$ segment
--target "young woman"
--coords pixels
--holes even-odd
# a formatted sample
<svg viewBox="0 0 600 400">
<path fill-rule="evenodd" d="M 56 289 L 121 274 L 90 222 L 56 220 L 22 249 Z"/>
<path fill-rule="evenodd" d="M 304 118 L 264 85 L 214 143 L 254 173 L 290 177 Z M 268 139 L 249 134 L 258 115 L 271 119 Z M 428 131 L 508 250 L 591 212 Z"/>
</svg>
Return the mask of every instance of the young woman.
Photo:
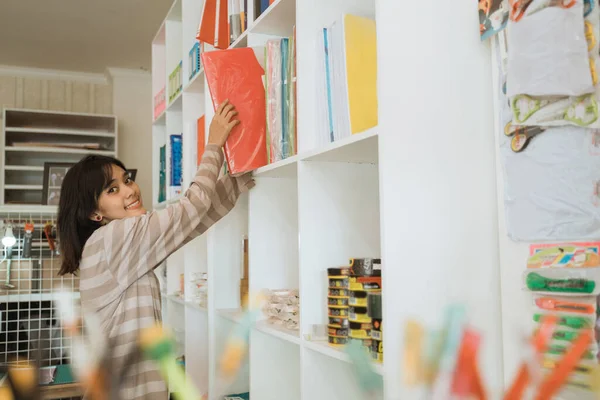
<svg viewBox="0 0 600 400">
<path fill-rule="evenodd" d="M 88 156 L 69 169 L 63 181 L 59 205 L 58 228 L 63 259 L 60 274 L 80 273 L 81 306 L 84 311 L 95 313 L 100 319 L 111 349 L 110 359 L 112 376 L 122 378 L 118 390 L 120 399 L 167 399 L 167 389 L 155 363 L 145 360 L 136 347 L 140 330 L 151 326 L 161 319 L 161 305 L 159 283 L 153 271 L 166 258 L 186 243 L 204 232 L 233 208 L 240 194 L 255 186 L 249 174 L 236 178 L 225 176 L 218 178 L 223 162 L 222 148 L 231 130 L 240 121 L 233 119 L 237 112 L 226 100 L 217 110 L 209 129 L 209 139 L 200 165 L 191 185 L 179 202 L 163 210 L 149 213 L 145 210 L 138 185 L 130 179 L 123 164 L 116 159 L 98 156 Z"/>
</svg>

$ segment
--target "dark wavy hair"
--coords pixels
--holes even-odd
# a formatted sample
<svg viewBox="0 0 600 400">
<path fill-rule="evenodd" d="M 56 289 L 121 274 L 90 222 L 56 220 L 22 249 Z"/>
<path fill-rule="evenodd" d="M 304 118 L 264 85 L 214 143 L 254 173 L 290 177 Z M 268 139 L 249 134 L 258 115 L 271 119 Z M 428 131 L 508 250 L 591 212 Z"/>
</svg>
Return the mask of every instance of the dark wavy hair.
<svg viewBox="0 0 600 400">
<path fill-rule="evenodd" d="M 62 182 L 57 223 L 62 262 L 59 275 L 74 274 L 78 271 L 84 246 L 86 242 L 96 229 L 101 228 L 101 223 L 90 219 L 94 212 L 98 211 L 98 199 L 112 179 L 112 166 L 114 165 L 126 170 L 124 164 L 115 158 L 96 155 L 90 155 L 85 157 L 69 169 Z"/>
</svg>

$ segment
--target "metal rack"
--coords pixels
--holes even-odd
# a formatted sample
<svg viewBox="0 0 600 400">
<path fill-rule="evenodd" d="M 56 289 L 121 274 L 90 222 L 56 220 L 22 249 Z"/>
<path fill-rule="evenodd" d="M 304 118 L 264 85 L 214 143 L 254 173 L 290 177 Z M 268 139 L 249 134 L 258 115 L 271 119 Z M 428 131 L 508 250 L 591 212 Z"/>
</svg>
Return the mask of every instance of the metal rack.
<svg viewBox="0 0 600 400">
<path fill-rule="evenodd" d="M 71 346 L 70 339 L 63 336 L 57 314 L 52 301 L 59 289 L 78 293 L 79 288 L 78 277 L 72 275 L 58 276 L 61 262 L 55 228 L 49 236 L 45 232 L 46 225 L 56 227 L 56 207 L 34 207 L 0 206 L 0 225 L 11 224 L 16 241 L 11 253 L 1 244 L 0 279 L 0 363 L 9 363 L 33 359 L 39 341 L 42 352 L 42 366 L 52 366 L 67 363 L 67 357 Z M 25 223 L 33 223 L 34 229 L 31 240 L 31 250 L 30 257 L 24 259 L 23 254 Z M 5 229 L 0 227 L 0 236 L 4 235 Z M 10 273 L 7 279 L 8 264 L 10 263 Z"/>
</svg>

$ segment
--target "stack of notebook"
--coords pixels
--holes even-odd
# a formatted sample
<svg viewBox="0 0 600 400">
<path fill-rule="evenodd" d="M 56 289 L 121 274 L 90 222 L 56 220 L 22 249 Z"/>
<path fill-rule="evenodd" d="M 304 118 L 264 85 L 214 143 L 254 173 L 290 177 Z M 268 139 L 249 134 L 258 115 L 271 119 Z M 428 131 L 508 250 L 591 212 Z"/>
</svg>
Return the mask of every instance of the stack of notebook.
<svg viewBox="0 0 600 400">
<path fill-rule="evenodd" d="M 377 125 L 377 74 L 376 29 L 375 20 L 347 14 L 330 26 L 322 29 L 317 50 L 317 70 L 316 81 L 319 92 L 317 103 L 319 113 L 318 117 L 319 141 L 320 146 L 364 131 Z"/>
<path fill-rule="evenodd" d="M 289 38 L 284 38 L 266 41 L 265 60 L 266 70 L 265 74 L 267 131 L 267 152 L 269 164 L 296 154 L 296 70 L 295 47 L 295 35 Z"/>
</svg>

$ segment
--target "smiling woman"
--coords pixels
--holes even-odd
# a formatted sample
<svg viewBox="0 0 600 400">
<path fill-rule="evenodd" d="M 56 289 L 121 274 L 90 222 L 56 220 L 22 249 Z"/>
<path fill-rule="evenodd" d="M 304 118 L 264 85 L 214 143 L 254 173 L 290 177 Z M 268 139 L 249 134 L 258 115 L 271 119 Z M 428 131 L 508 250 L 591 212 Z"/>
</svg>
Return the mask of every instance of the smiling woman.
<svg viewBox="0 0 600 400">
<path fill-rule="evenodd" d="M 110 359 L 111 383 L 107 390 L 113 388 L 120 393 L 111 393 L 110 398 L 133 399 L 166 399 L 167 395 L 165 382 L 161 378 L 156 365 L 142 357 L 137 347 L 139 332 L 161 320 L 159 283 L 153 271 L 170 255 L 224 217 L 235 205 L 240 195 L 254 185 L 250 176 L 232 177 L 228 175 L 218 178 L 224 160 L 222 148 L 231 130 L 239 122 L 233 119 L 237 113 L 232 105 L 225 102 L 218 109 L 210 125 L 209 138 L 202 160 L 192 183 L 181 200 L 166 209 L 149 213 L 145 210 L 140 190 L 121 161 L 109 157 L 88 156 L 69 169 L 63 181 L 59 207 L 58 225 L 63 261 L 60 274 L 80 273 L 81 307 L 88 313 L 94 313 L 100 320 L 112 353 Z"/>
</svg>

